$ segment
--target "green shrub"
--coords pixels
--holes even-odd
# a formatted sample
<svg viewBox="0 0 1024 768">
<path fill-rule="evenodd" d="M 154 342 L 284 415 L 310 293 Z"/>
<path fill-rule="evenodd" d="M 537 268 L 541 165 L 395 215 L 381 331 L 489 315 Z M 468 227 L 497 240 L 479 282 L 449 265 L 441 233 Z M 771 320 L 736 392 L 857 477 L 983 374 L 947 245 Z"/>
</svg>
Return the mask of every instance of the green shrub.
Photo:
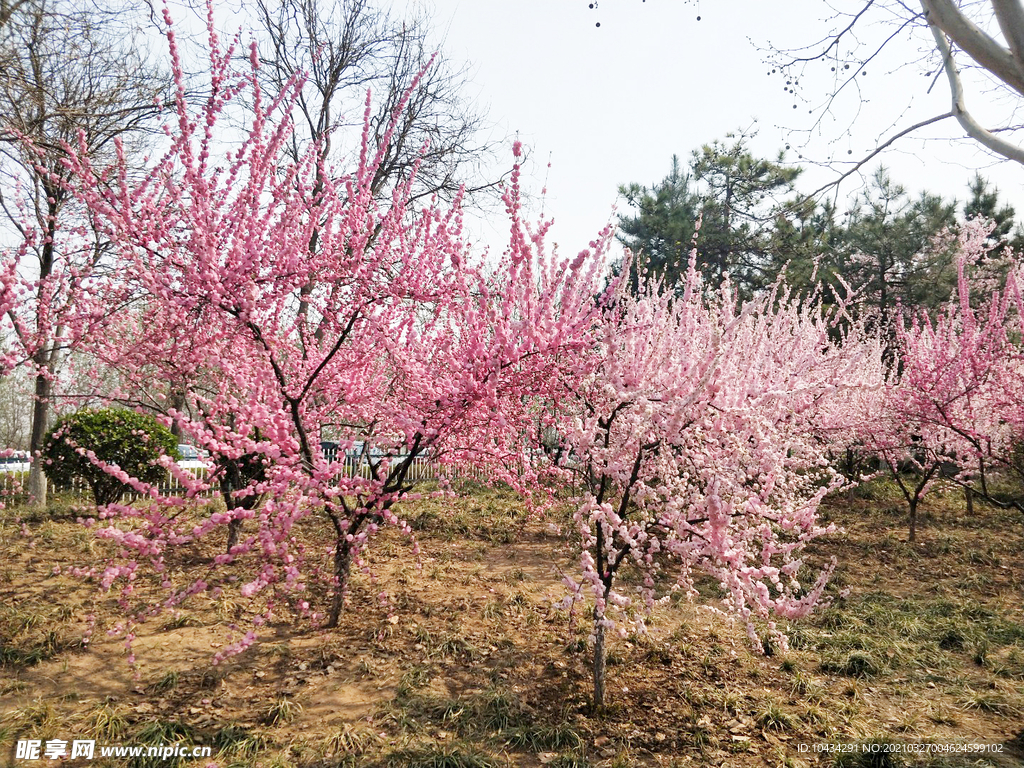
<svg viewBox="0 0 1024 768">
<path fill-rule="evenodd" d="M 45 473 L 57 485 L 67 485 L 79 477 L 90 486 L 97 506 L 117 502 L 130 487 L 120 479 L 101 468 L 79 451 L 92 451 L 98 460 L 108 465 L 115 465 L 130 476 L 148 484 L 156 484 L 165 479 L 167 470 L 155 463 L 164 453 L 178 459 L 175 436 L 153 417 L 128 410 L 103 409 L 79 411 L 61 418 L 47 436 L 43 453 Z"/>
</svg>

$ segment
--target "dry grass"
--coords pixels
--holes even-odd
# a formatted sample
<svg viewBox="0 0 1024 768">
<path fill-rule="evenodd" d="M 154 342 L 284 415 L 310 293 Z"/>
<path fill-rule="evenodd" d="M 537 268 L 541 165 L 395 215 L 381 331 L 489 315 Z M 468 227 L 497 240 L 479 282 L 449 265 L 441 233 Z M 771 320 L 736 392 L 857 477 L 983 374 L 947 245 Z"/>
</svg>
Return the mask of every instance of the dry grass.
<svg viewBox="0 0 1024 768">
<path fill-rule="evenodd" d="M 955 494 L 939 496 L 924 511 L 919 543 L 906 544 L 903 516 L 884 485 L 855 497 L 834 502 L 826 513 L 847 530 L 820 544 L 810 560 L 839 556 L 831 607 L 789 630 L 792 650 L 767 657 L 750 653 L 741 630 L 720 617 L 676 600 L 661 608 L 650 635 L 613 642 L 609 657 L 610 707 L 597 718 L 590 712 L 586 628 L 551 607 L 561 593 L 559 572 L 572 569 L 573 555 L 550 530 L 560 515 L 528 522 L 513 495 L 476 486 L 462 499 L 428 499 L 406 506 L 422 552 L 416 563 L 404 538 L 385 532 L 367 562 L 369 574 L 358 571 L 342 626 L 331 632 L 312 630 L 281 617 L 246 654 L 213 668 L 210 659 L 253 608 L 238 598 L 203 596 L 139 628 L 137 680 L 126 664 L 123 642 L 106 634 L 119 618 L 115 599 L 66 574 L 73 565 L 96 564 L 107 550 L 68 515 L 19 517 L 17 508 L 0 514 L 0 753 L 8 756 L 17 738 L 96 738 L 101 743 L 210 745 L 220 766 L 370 766 L 836 766 L 1012 766 L 1024 757 L 1024 620 L 1022 604 L 1024 520 L 976 503 L 977 515 L 967 519 Z M 958 761 L 949 756 L 897 754 L 886 764 L 867 748 L 839 756 L 799 750 L 800 743 L 1000 744 L 1002 751 Z M 201 570 L 213 552 L 189 551 L 176 563 L 180 579 Z M 158 594 L 154 585 L 140 578 L 139 595 Z M 90 636 L 84 615 L 95 615 L 95 626 Z M 302 531 L 312 540 L 319 534 L 313 524 Z M 169 760 L 159 766 L 206 764 Z M 129 766 L 96 760 L 81 765 Z M 700 590 L 713 598 L 714 584 Z"/>
</svg>

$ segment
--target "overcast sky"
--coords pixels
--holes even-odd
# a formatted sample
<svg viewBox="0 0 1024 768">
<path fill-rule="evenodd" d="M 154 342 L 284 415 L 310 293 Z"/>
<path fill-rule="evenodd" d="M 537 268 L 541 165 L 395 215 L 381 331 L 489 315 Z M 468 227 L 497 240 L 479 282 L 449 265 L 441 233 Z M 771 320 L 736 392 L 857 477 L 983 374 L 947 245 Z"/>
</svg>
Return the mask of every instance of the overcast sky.
<svg viewBox="0 0 1024 768">
<path fill-rule="evenodd" d="M 667 175 L 673 153 L 685 159 L 691 151 L 730 132 L 757 130 L 754 152 L 770 158 L 789 143 L 788 159 L 861 158 L 895 122 L 901 127 L 950 109 L 946 81 L 929 79 L 914 62 L 928 49 L 928 37 L 905 35 L 892 42 L 884 56 L 870 62 L 845 95 L 811 136 L 792 132 L 810 129 L 819 113 L 810 114 L 835 83 L 830 63 L 815 64 L 802 78 L 800 94 L 789 94 L 779 74 L 772 76 L 765 62 L 769 45 L 785 48 L 811 44 L 838 25 L 823 0 L 714 0 L 697 3 L 674 0 L 601 0 L 593 10 L 588 0 L 425 0 L 449 58 L 470 64 L 470 91 L 494 126 L 494 136 L 517 135 L 532 150 L 527 183 L 536 195 L 546 182 L 545 213 L 555 218 L 553 237 L 565 253 L 583 248 L 611 216 L 619 184 L 635 181 L 650 185 Z M 981 169 L 1024 214 L 1020 167 L 994 162 L 968 142 L 947 141 L 962 134 L 950 120 L 915 139 L 906 139 L 869 169 L 884 161 L 895 179 L 915 192 L 924 189 L 963 199 L 973 169 Z M 808 192 L 835 177 L 837 172 L 810 168 L 798 186 Z M 860 37 L 867 44 L 893 29 L 882 24 L 864 26 Z M 842 186 L 841 201 L 857 190 L 861 182 L 855 179 Z M 969 106 L 983 113 L 985 96 L 971 93 Z M 501 237 L 493 231 L 480 237 L 496 244 Z"/>
</svg>

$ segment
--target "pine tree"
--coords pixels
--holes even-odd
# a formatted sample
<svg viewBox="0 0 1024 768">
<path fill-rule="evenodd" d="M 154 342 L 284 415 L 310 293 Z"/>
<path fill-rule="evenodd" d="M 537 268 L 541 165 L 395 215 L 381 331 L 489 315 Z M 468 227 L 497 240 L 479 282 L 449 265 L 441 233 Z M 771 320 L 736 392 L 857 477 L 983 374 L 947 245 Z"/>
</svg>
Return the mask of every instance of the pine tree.
<svg viewBox="0 0 1024 768">
<path fill-rule="evenodd" d="M 665 289 L 677 289 L 684 280 L 691 250 L 696 247 L 697 266 L 708 289 L 715 290 L 728 277 L 743 297 L 750 297 L 773 282 L 779 271 L 795 254 L 809 254 L 808 240 L 815 241 L 806 225 L 815 210 L 812 204 L 783 200 L 792 190 L 800 169 L 783 165 L 781 155 L 774 161 L 755 157 L 747 147 L 744 135 L 730 145 L 717 140 L 692 153 L 689 171 L 683 171 L 678 156 L 673 156 L 671 172 L 659 183 L 650 188 L 634 184 L 620 186 L 619 192 L 638 214 L 620 219 L 620 242 L 635 253 L 629 283 L 635 293 L 644 282 L 660 281 Z M 695 242 L 694 235 L 698 218 L 702 223 Z"/>
</svg>

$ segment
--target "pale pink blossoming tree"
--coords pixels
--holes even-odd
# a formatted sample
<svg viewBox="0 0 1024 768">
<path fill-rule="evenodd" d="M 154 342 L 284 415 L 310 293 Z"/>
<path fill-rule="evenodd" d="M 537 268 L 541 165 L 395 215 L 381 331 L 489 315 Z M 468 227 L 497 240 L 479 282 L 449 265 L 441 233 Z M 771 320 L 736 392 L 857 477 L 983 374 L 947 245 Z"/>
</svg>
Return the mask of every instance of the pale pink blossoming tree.
<svg viewBox="0 0 1024 768">
<path fill-rule="evenodd" d="M 575 518 L 582 545 L 582 581 L 566 578 L 570 593 L 565 606 L 593 598 L 594 701 L 599 708 L 605 701 L 606 632 L 612 628 L 640 630 L 666 588 L 695 595 L 694 577 L 706 573 L 719 581 L 726 608 L 745 623 L 751 643 L 760 648 L 755 620 L 764 620 L 768 631 L 785 647 L 785 639 L 771 616 L 794 618 L 808 614 L 820 598 L 831 567 L 806 586 L 796 579 L 805 544 L 831 529 L 816 522 L 816 508 L 823 497 L 843 482 L 827 461 L 828 445 L 851 428 L 863 391 L 878 391 L 883 381 L 880 346 L 865 339 L 856 325 L 838 343 L 829 333 L 835 329 L 819 307 L 801 304 L 781 289 L 740 307 L 728 284 L 717 294 L 705 294 L 692 266 L 680 298 L 651 291 L 638 297 L 624 297 L 606 311 L 596 365 L 574 385 L 577 417 L 566 427 L 565 441 L 580 462 L 586 484 Z M 616 577 L 626 565 L 638 570 L 641 583 L 634 591 L 617 585 Z"/>
<path fill-rule="evenodd" d="M 900 425 L 905 451 L 917 466 L 920 478 L 930 465 L 945 469 L 950 478 L 964 486 L 970 498 L 975 491 L 994 501 L 988 485 L 988 475 L 993 468 L 1024 476 L 1017 454 L 1024 432 L 1020 395 L 1024 392 L 1024 360 L 1019 339 L 1022 303 L 1018 266 L 1011 268 L 1003 284 L 993 287 L 984 273 L 977 275 L 987 254 L 987 238 L 992 226 L 987 222 L 975 220 L 967 223 L 958 235 L 958 285 L 948 304 L 933 319 L 923 313 L 911 316 L 898 328 L 901 368 L 899 378 L 892 384 L 887 406 L 893 421 Z M 911 503 L 913 539 L 913 515 L 916 498 Z"/>
</svg>

